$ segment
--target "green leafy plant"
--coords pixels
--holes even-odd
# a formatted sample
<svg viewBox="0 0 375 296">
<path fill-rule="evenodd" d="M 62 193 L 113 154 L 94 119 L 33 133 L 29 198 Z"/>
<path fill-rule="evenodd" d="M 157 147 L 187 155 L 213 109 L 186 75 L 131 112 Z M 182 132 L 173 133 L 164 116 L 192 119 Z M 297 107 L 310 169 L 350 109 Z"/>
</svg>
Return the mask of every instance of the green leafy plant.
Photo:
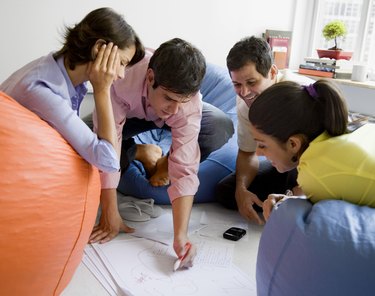
<svg viewBox="0 0 375 296">
<path fill-rule="evenodd" d="M 331 50 L 340 50 L 342 49 L 338 47 L 337 39 L 340 37 L 345 37 L 347 33 L 347 31 L 345 23 L 341 21 L 337 20 L 333 21 L 332 21 L 325 25 L 322 31 L 323 35 L 324 36 L 326 40 L 330 40 L 334 39 L 335 44 L 334 47 L 328 48 Z"/>
</svg>

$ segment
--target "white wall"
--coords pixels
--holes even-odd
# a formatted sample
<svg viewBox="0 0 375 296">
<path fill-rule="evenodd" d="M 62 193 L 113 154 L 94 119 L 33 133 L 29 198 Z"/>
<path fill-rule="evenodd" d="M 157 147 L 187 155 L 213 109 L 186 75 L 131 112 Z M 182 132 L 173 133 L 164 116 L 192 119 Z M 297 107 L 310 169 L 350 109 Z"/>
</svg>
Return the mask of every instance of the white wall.
<svg viewBox="0 0 375 296">
<path fill-rule="evenodd" d="M 65 25 L 71 26 L 80 21 L 89 11 L 102 6 L 108 6 L 123 14 L 139 35 L 146 46 L 157 48 L 163 42 L 174 37 L 178 37 L 188 40 L 200 48 L 208 61 L 224 66 L 227 53 L 234 43 L 245 36 L 254 35 L 260 36 L 266 29 L 285 30 L 293 30 L 293 37 L 290 67 L 296 69 L 306 55 L 310 54 L 309 36 L 311 32 L 312 14 L 314 1 L 306 0 L 191 0 L 110 0 L 106 1 L 96 0 L 1 0 L 0 5 L 0 21 L 1 35 L 0 58 L 0 83 L 21 66 L 34 59 L 60 48 Z M 375 106 L 375 89 L 359 90 L 355 87 L 345 87 L 344 92 L 347 96 L 351 109 L 371 115 L 375 115 L 373 108 L 368 108 L 368 104 Z"/>
<path fill-rule="evenodd" d="M 357 87 L 341 84 L 339 85 L 346 99 L 350 110 L 354 112 L 357 112 L 368 115 L 375 117 L 375 88 L 363 87 Z"/>
<path fill-rule="evenodd" d="M 33 59 L 60 48 L 61 34 L 64 28 L 64 24 L 70 26 L 80 21 L 89 11 L 102 6 L 109 6 L 122 13 L 141 38 L 146 46 L 157 47 L 161 43 L 173 37 L 180 37 L 191 42 L 201 49 L 208 61 L 225 66 L 225 59 L 228 52 L 235 42 L 245 36 L 252 35 L 261 35 L 266 29 L 285 30 L 293 30 L 294 13 L 297 0 L 191 0 L 187 1 L 179 0 L 114 0 L 110 1 L 90 0 L 63 0 L 59 1 L 49 0 L 1 0 L 0 5 L 0 21 L 1 35 L 0 58 L 0 82 L 7 78 L 12 72 Z"/>
</svg>

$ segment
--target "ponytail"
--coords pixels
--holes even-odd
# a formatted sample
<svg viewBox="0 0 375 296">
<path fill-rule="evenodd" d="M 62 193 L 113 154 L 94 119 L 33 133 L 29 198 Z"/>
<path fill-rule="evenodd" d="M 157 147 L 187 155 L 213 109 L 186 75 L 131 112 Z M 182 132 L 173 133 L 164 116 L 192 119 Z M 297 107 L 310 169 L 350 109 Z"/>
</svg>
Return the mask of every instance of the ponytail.
<svg viewBox="0 0 375 296">
<path fill-rule="evenodd" d="M 333 136 L 337 136 L 346 133 L 347 129 L 348 121 L 348 111 L 346 103 L 341 91 L 337 88 L 335 84 L 331 83 L 326 80 L 319 80 L 312 84 L 317 94 L 316 100 L 320 103 L 322 107 L 322 111 L 324 115 L 323 120 L 323 124 L 325 129 L 329 135 Z"/>
</svg>

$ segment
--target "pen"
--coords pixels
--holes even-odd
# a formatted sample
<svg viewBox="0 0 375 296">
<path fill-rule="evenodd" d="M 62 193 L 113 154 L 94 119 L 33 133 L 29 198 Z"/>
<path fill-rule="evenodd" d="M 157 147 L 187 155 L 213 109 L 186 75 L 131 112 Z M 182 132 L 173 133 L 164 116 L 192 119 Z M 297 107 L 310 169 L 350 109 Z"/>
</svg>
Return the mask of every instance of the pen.
<svg viewBox="0 0 375 296">
<path fill-rule="evenodd" d="M 292 196 L 293 196 L 293 191 L 289 189 L 287 190 L 286 191 L 284 195 L 286 195 L 274 204 L 274 209 L 277 209 L 282 202 L 288 199 Z"/>
<path fill-rule="evenodd" d="M 181 258 L 177 259 L 174 265 L 174 271 L 178 270 L 180 267 L 182 261 L 184 260 L 188 253 L 191 247 L 191 243 L 189 242 L 188 241 L 185 245 L 186 252 L 185 253 Z"/>
<path fill-rule="evenodd" d="M 287 189 L 285 193 L 286 196 L 293 196 L 293 191 L 289 189 Z"/>
</svg>

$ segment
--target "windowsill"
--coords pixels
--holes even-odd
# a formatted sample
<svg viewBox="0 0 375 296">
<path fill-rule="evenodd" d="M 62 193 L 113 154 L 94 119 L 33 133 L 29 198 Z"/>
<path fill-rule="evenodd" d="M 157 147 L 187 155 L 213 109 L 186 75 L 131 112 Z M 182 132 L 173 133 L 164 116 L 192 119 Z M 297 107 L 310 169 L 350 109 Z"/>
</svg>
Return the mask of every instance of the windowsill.
<svg viewBox="0 0 375 296">
<path fill-rule="evenodd" d="M 374 89 L 375 91 L 375 81 L 371 81 L 369 80 L 362 82 L 353 81 L 349 79 L 340 79 L 323 77 L 308 75 L 299 74 L 298 71 L 295 71 L 296 74 L 306 76 L 310 78 L 315 80 L 322 79 L 322 78 L 334 81 L 337 83 L 338 83 L 350 86 L 359 87 L 363 88 Z"/>
<path fill-rule="evenodd" d="M 347 79 L 331 79 L 339 83 L 351 86 L 360 87 L 364 88 L 375 89 L 375 81 L 369 81 L 369 80 L 362 82 L 354 81 Z"/>
</svg>

